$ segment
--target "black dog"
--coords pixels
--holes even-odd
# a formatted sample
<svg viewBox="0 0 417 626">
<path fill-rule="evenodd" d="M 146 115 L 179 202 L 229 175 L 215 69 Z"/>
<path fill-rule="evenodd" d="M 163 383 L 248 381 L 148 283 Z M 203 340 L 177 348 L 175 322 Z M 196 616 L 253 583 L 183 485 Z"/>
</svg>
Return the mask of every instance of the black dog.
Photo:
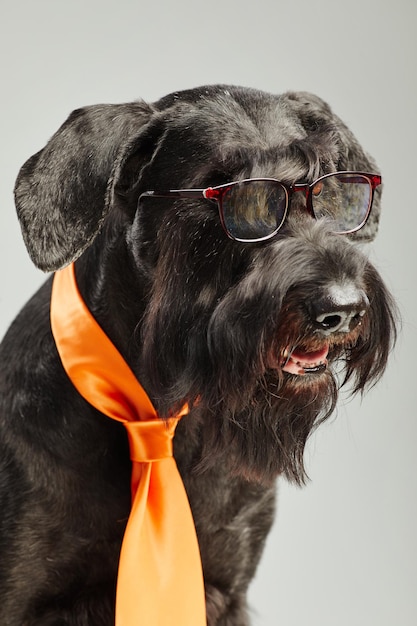
<svg viewBox="0 0 417 626">
<path fill-rule="evenodd" d="M 79 288 L 91 311 L 130 365 L 163 417 L 188 402 L 192 412 L 181 420 L 175 439 L 175 456 L 190 499 L 201 549 L 210 626 L 242 626 L 248 624 L 245 596 L 274 515 L 275 478 L 281 474 L 301 484 L 305 478 L 302 453 L 311 430 L 333 412 L 339 386 L 348 380 L 354 393 L 374 384 L 383 372 L 395 335 L 395 307 L 378 273 L 352 240 L 371 240 L 377 229 L 381 186 L 372 161 L 347 128 L 321 99 L 301 92 L 275 96 L 243 88 L 215 86 L 176 93 L 152 104 L 99 105 L 75 111 L 46 146 L 23 166 L 16 183 L 16 203 L 25 241 L 32 259 L 42 270 L 53 271 L 75 260 Z M 49 279 L 22 311 L 7 333 L 1 348 L 0 489 L 0 623 L 4 626 L 110 626 L 114 621 L 114 592 L 120 546 L 130 506 L 130 465 L 125 430 L 92 408 L 78 395 L 62 368 L 50 330 L 49 313 L 51 283 Z M 235 185 L 226 184 L 253 178 L 263 180 Z"/>
</svg>

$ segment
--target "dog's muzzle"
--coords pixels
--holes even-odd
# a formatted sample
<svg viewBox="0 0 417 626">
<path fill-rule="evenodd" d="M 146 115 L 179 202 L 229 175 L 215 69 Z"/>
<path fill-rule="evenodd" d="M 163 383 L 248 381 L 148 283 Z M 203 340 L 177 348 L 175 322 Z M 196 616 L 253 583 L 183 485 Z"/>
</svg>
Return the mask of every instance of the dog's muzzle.
<svg viewBox="0 0 417 626">
<path fill-rule="evenodd" d="M 351 283 L 343 285 L 333 285 L 309 307 L 310 323 L 314 329 L 313 333 L 315 337 L 314 348 L 309 350 L 307 346 L 287 347 L 284 352 L 281 366 L 282 370 L 288 373 L 297 375 L 316 374 L 327 369 L 330 344 L 334 342 L 336 336 L 341 337 L 340 344 L 344 342 L 360 326 L 369 306 L 369 299 L 363 290 L 357 288 Z M 317 348 L 317 339 L 321 345 Z"/>
</svg>

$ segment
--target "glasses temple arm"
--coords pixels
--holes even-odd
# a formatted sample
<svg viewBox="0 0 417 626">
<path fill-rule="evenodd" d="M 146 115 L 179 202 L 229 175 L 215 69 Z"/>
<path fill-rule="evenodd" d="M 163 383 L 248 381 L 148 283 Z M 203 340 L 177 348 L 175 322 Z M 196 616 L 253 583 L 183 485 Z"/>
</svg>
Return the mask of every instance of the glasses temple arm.
<svg viewBox="0 0 417 626">
<path fill-rule="evenodd" d="M 144 197 L 150 197 L 173 198 L 199 198 L 204 197 L 204 189 L 187 189 L 185 190 L 178 190 L 156 191 L 147 191 L 142 193 L 139 198 L 140 199 Z"/>
</svg>

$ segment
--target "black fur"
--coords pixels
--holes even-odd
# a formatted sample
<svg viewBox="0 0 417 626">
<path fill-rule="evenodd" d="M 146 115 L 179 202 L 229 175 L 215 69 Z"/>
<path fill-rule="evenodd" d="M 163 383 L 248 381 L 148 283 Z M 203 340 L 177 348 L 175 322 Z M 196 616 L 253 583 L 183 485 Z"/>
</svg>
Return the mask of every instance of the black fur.
<svg viewBox="0 0 417 626">
<path fill-rule="evenodd" d="M 73 113 L 46 146 L 23 166 L 16 183 L 16 204 L 26 244 L 34 263 L 46 271 L 54 271 L 75 259 L 79 286 L 93 314 L 132 367 L 163 417 L 187 401 L 193 409 L 180 423 L 175 440 L 175 455 L 190 498 L 200 544 L 206 584 L 208 626 L 244 626 L 249 623 L 245 598 L 247 587 L 255 572 L 274 513 L 275 478 L 281 474 L 301 484 L 305 479 L 303 452 L 309 433 L 333 411 L 340 385 L 348 379 L 355 393 L 376 382 L 383 372 L 395 335 L 395 306 L 375 268 L 349 238 L 331 234 L 325 222 L 314 220 L 295 202 L 285 226 L 276 238 L 263 244 L 240 244 L 226 238 L 214 205 L 205 200 L 137 199 L 144 190 L 200 188 L 255 176 L 273 177 L 286 183 L 309 182 L 321 174 L 339 170 L 375 171 L 375 165 L 347 128 L 321 99 L 306 93 L 287 93 L 279 97 L 239 87 L 212 86 L 173 94 L 152 105 L 142 103 L 92 106 Z M 49 319 L 50 279 L 14 321 L 1 346 L 0 489 L 0 623 L 4 626 L 110 626 L 114 619 L 113 609 L 118 555 L 130 504 L 130 463 L 124 428 L 94 410 L 77 394 L 62 369 L 51 334 Z M 327 301 L 332 287 L 354 287 L 369 304 L 361 323 L 348 333 L 334 332 L 327 337 L 330 364 L 324 372 L 298 376 L 282 371 L 282 360 L 288 345 L 318 350 L 323 341 L 315 332 L 312 310 Z M 372 239 L 378 226 L 380 193 L 377 188 L 371 220 L 351 240 Z"/>
</svg>

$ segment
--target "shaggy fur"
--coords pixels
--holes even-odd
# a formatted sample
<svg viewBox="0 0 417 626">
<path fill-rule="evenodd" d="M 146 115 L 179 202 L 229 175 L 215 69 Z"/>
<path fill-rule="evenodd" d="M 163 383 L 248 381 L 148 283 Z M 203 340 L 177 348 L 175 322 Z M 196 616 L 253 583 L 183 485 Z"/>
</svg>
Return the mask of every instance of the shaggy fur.
<svg viewBox="0 0 417 626">
<path fill-rule="evenodd" d="M 187 401 L 193 410 L 180 422 L 174 443 L 175 456 L 189 496 L 201 548 L 206 587 L 208 626 L 244 626 L 248 624 L 245 594 L 254 575 L 274 513 L 275 479 L 280 474 L 300 484 L 304 481 L 303 451 L 309 435 L 334 409 L 340 385 L 348 379 L 353 393 L 375 383 L 383 372 L 395 333 L 395 307 L 378 273 L 352 240 L 372 239 L 378 225 L 380 193 L 377 188 L 372 217 L 361 231 L 350 238 L 331 234 L 324 220 L 314 221 L 295 197 L 287 222 L 275 238 L 263 244 L 241 244 L 226 238 L 215 206 L 207 200 L 137 199 L 146 190 L 201 188 L 251 177 L 272 177 L 287 183 L 310 182 L 322 174 L 339 170 L 375 171 L 375 165 L 347 128 L 321 99 L 306 93 L 289 93 L 279 96 L 236 87 L 215 86 L 175 93 L 151 105 L 143 102 L 94 106 L 74 111 L 46 146 L 23 166 L 16 183 L 16 204 L 26 245 L 36 266 L 50 272 L 75 259 L 79 288 L 97 320 L 127 360 L 163 417 Z M 0 358 L 0 623 L 4 626 L 112 626 L 118 555 L 130 504 L 130 461 L 124 428 L 96 411 L 77 394 L 62 369 L 51 334 L 49 315 L 50 279 L 22 310 L 3 340 Z M 333 331 L 325 337 L 330 349 L 326 370 L 299 376 L 281 370 L 288 345 L 319 350 L 324 340 L 315 321 L 319 313 L 341 308 L 333 295 L 344 290 L 358 296 L 342 306 L 366 308 L 366 315 L 347 332 Z"/>
</svg>

